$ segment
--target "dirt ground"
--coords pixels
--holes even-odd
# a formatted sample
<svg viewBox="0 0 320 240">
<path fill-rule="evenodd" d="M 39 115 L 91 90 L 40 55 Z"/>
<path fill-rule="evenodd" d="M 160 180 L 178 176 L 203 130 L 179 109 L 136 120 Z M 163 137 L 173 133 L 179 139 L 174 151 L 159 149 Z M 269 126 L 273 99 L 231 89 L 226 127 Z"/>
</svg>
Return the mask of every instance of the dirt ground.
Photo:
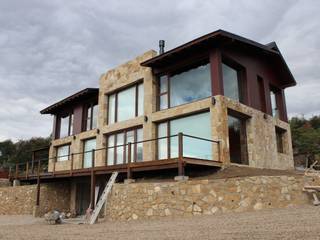
<svg viewBox="0 0 320 240">
<path fill-rule="evenodd" d="M 31 240 L 56 239 L 74 239 L 78 240 L 87 239 L 169 239 L 195 239 L 199 240 L 208 239 L 293 239 L 320 239 L 320 207 L 308 206 L 303 207 L 283 209 L 276 209 L 242 213 L 228 213 L 211 216 L 201 216 L 186 218 L 178 218 L 143 221 L 117 222 L 104 221 L 94 225 L 74 225 L 70 224 L 52 225 L 47 225 L 43 219 L 35 219 L 30 216 L 0 216 L 0 239 L 16 240 L 21 239 Z"/>
</svg>

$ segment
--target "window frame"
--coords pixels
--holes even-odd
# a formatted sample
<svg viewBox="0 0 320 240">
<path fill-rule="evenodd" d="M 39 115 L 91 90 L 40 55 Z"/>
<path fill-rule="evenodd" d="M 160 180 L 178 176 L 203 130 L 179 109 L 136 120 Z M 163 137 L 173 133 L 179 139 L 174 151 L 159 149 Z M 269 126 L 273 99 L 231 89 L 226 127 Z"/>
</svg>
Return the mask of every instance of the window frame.
<svg viewBox="0 0 320 240">
<path fill-rule="evenodd" d="M 286 129 L 281 128 L 277 126 L 275 126 L 276 145 L 277 149 L 277 153 L 284 154 L 286 153 L 285 148 L 284 138 L 287 131 Z M 279 141 L 280 139 L 280 143 Z"/>
<path fill-rule="evenodd" d="M 210 60 L 211 59 L 207 56 L 202 56 L 202 57 L 195 61 L 195 62 L 184 64 L 179 66 L 163 72 L 157 76 L 157 91 L 156 96 L 157 100 L 156 102 L 157 106 L 156 107 L 157 111 L 160 111 L 183 105 L 188 104 L 208 98 L 212 96 L 211 88 L 212 88 L 211 64 Z M 175 106 L 171 106 L 171 101 L 170 97 L 171 91 L 171 77 L 175 75 L 198 67 L 203 66 L 209 64 L 209 80 L 211 85 L 210 92 L 211 92 L 210 96 L 202 98 L 189 102 L 185 103 Z M 161 89 L 160 80 L 162 77 L 166 77 L 167 81 L 167 91 L 165 92 L 161 92 Z M 164 96 L 167 95 L 167 108 L 162 109 L 160 108 L 161 102 L 160 100 L 161 96 Z"/>
<path fill-rule="evenodd" d="M 117 135 L 123 133 L 124 135 L 123 139 L 123 143 L 120 145 L 125 145 L 127 140 L 127 132 L 133 131 L 134 133 L 134 138 L 133 143 L 134 141 L 133 148 L 133 159 L 131 159 L 131 162 L 137 162 L 137 139 L 138 135 L 137 132 L 138 130 L 142 130 L 143 132 L 143 127 L 141 124 L 140 126 L 130 127 L 132 128 L 122 129 L 117 131 L 111 132 L 105 135 L 106 147 L 107 145 L 105 161 L 106 166 L 110 166 L 119 165 L 117 162 L 117 148 L 113 147 L 116 146 L 117 146 Z M 112 146 L 114 150 L 113 155 L 113 165 L 108 165 L 108 158 L 109 142 L 109 137 L 113 135 L 114 137 L 114 146 Z M 126 160 L 127 152 L 127 147 L 123 146 L 124 150 L 123 151 L 123 163 L 121 164 L 127 164 Z"/>
<path fill-rule="evenodd" d="M 82 145 L 81 143 L 82 147 L 82 155 L 81 153 L 82 161 L 82 168 L 84 168 L 84 164 L 85 150 L 85 142 L 88 141 L 95 139 L 96 141 L 96 145 L 97 143 L 97 137 L 91 137 L 89 138 L 81 139 Z M 97 147 L 97 144 L 94 150 L 96 151 Z M 91 158 L 91 162 L 92 164 L 92 160 Z M 91 167 L 88 167 L 85 169 L 89 168 Z M 96 160 L 95 158 L 94 160 Z M 96 155 L 96 152 L 95 153 Z"/>
<path fill-rule="evenodd" d="M 98 103 L 94 102 L 92 102 L 87 104 L 86 103 L 84 110 L 85 108 L 84 114 L 84 118 L 82 130 L 84 131 L 88 131 L 98 128 L 93 128 L 93 110 L 96 105 L 98 108 Z M 87 126 L 88 123 L 88 119 L 90 119 L 90 121 L 89 130 Z M 97 115 L 96 117 L 98 122 L 98 117 L 99 111 L 97 111 Z M 90 108 L 90 118 L 88 115 L 88 111 Z"/>
<path fill-rule="evenodd" d="M 281 103 L 279 101 L 279 97 L 282 95 L 281 90 L 281 89 L 271 84 L 269 84 L 269 96 L 271 112 L 271 116 L 275 118 L 281 119 L 282 117 Z M 273 93 L 275 97 L 275 106 L 272 105 L 272 102 L 271 93 Z M 277 112 L 278 113 L 274 115 L 273 112 L 274 108 L 272 107 L 275 107 L 275 109 Z"/>
<path fill-rule="evenodd" d="M 224 55 L 222 55 L 221 62 L 221 75 L 223 87 L 223 96 L 225 96 L 225 88 L 224 84 L 223 73 L 222 68 L 223 64 L 236 71 L 237 73 L 238 88 L 239 100 L 240 103 L 247 104 L 247 94 L 248 96 L 247 87 L 246 72 L 246 68 L 242 65 L 234 60 Z M 232 100 L 236 101 L 235 99 Z"/>
<path fill-rule="evenodd" d="M 59 139 L 68 137 L 73 135 L 73 128 L 74 120 L 74 116 L 73 109 L 72 111 L 59 114 L 58 115 L 58 122 L 57 127 L 56 129 L 58 130 L 55 139 Z M 61 137 L 61 121 L 63 117 L 67 117 L 68 119 L 68 131 L 66 136 Z"/>
<path fill-rule="evenodd" d="M 69 161 L 70 159 L 70 154 L 71 156 L 70 152 L 71 144 L 69 143 L 67 144 L 66 144 L 55 146 L 55 162 L 62 162 Z M 67 146 L 68 148 L 68 155 L 66 160 L 59 160 L 61 161 L 57 160 L 62 157 L 60 156 L 59 158 L 58 153 L 58 149 L 62 147 L 66 147 Z"/>
<path fill-rule="evenodd" d="M 158 129 L 159 124 L 166 124 L 167 129 L 166 133 L 167 139 L 167 157 L 166 159 L 164 158 L 159 159 L 159 138 L 156 142 L 155 157 L 156 160 L 162 160 L 171 159 L 171 138 L 167 136 L 171 136 L 171 122 L 178 119 L 181 119 L 192 116 L 205 113 L 209 113 L 209 118 L 211 117 L 210 114 L 210 110 L 208 109 L 203 109 L 203 110 L 195 112 L 190 113 L 185 115 L 175 117 L 162 121 L 156 123 L 156 133 L 157 139 L 159 136 L 159 127 Z M 211 125 L 211 123 L 209 124 Z M 213 126 L 209 126 L 211 127 Z"/>
<path fill-rule="evenodd" d="M 134 114 L 133 118 L 139 117 L 139 108 L 138 110 L 139 104 L 139 97 L 141 93 L 139 91 L 139 86 L 142 85 L 143 85 L 144 88 L 144 83 L 143 79 L 141 79 L 131 84 L 127 85 L 123 87 L 110 92 L 106 94 L 107 104 L 106 102 L 107 108 L 106 115 L 106 121 L 107 125 L 117 123 L 122 121 L 118 121 L 118 94 L 121 93 L 121 92 L 131 88 L 135 88 L 135 98 L 134 96 L 135 102 L 135 111 L 134 109 L 135 115 Z M 110 122 L 109 116 L 110 98 L 113 94 L 115 99 L 114 108 L 114 121 Z M 143 103 L 142 106 L 144 106 L 144 101 L 143 99 Z M 144 97 L 144 90 L 142 94 Z M 143 108 L 143 112 L 144 114 L 144 107 Z M 145 115 L 143 114 L 140 116 Z M 125 121 L 127 120 L 122 120 Z"/>
</svg>

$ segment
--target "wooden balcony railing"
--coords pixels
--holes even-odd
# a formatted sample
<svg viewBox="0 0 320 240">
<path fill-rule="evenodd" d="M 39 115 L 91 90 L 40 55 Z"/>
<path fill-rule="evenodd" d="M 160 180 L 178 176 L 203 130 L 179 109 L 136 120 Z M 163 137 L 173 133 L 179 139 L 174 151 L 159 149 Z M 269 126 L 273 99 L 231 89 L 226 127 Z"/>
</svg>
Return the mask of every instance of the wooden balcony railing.
<svg viewBox="0 0 320 240">
<path fill-rule="evenodd" d="M 49 175 L 54 176 L 60 172 L 56 170 L 57 159 L 67 157 L 70 164 L 69 170 L 63 169 L 64 172 L 68 171 L 71 177 L 76 170 L 80 168 L 74 168 L 74 160 L 77 155 L 82 155 L 82 167 L 83 165 L 83 155 L 87 153 L 91 153 L 91 166 L 86 169 L 90 172 L 95 171 L 96 153 L 100 151 L 106 151 L 109 149 L 113 149 L 115 153 L 120 148 L 122 148 L 123 161 L 119 164 L 109 165 L 106 163 L 105 167 L 112 167 L 116 169 L 118 165 L 122 167 L 125 165 L 127 172 L 127 177 L 131 179 L 131 169 L 133 165 L 139 164 L 135 155 L 137 152 L 137 148 L 138 144 L 149 142 L 157 142 L 157 147 L 159 140 L 166 139 L 167 141 L 166 159 L 160 159 L 155 155 L 156 160 L 144 159 L 150 162 L 166 160 L 175 160 L 178 164 L 178 174 L 183 177 L 184 173 L 184 160 L 187 158 L 195 160 L 201 160 L 221 162 L 220 145 L 220 141 L 203 138 L 181 133 L 179 133 L 174 135 L 145 140 L 141 141 L 131 142 L 124 144 L 101 148 L 95 149 L 88 151 L 77 152 L 57 157 L 40 159 L 30 162 L 16 164 L 15 172 L 10 169 L 9 176 L 12 179 L 25 178 L 23 179 L 34 178 L 43 175 Z M 201 156 L 201 152 L 199 155 L 192 153 L 199 148 L 206 146 L 212 146 L 207 150 L 211 151 L 209 155 Z M 48 170 L 48 164 L 51 160 L 53 163 L 50 173 Z M 195 141 L 199 141 L 201 144 L 195 146 Z M 216 151 L 212 151 L 215 144 L 216 146 Z M 217 159 L 213 159 L 213 155 L 217 155 Z"/>
</svg>

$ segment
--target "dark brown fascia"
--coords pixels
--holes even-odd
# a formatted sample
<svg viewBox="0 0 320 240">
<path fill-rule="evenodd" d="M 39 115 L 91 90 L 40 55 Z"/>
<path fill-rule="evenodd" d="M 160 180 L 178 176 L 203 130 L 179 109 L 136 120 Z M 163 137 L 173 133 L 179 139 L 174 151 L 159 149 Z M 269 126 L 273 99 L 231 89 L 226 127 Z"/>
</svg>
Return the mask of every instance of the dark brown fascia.
<svg viewBox="0 0 320 240">
<path fill-rule="evenodd" d="M 40 111 L 41 114 L 53 114 L 57 112 L 60 109 L 65 106 L 73 103 L 77 101 L 88 97 L 89 96 L 97 95 L 98 97 L 99 92 L 99 88 L 86 88 L 70 96 L 55 103 Z"/>
<path fill-rule="evenodd" d="M 239 42 L 263 51 L 264 52 L 272 55 L 276 57 L 280 58 L 284 68 L 289 75 L 291 79 L 291 83 L 288 84 L 284 87 L 295 86 L 296 82 L 289 68 L 284 59 L 275 42 L 270 43 L 266 45 L 261 44 L 252 40 L 248 39 L 232 33 L 220 29 L 211 33 L 210 33 L 186 43 L 166 52 L 141 63 L 141 66 L 150 67 L 155 67 L 166 60 L 175 55 L 181 54 L 186 51 L 198 46 L 208 44 L 209 41 L 213 41 L 216 40 L 218 44 L 220 39 L 221 41 L 223 37 L 231 40 L 231 42 Z"/>
</svg>

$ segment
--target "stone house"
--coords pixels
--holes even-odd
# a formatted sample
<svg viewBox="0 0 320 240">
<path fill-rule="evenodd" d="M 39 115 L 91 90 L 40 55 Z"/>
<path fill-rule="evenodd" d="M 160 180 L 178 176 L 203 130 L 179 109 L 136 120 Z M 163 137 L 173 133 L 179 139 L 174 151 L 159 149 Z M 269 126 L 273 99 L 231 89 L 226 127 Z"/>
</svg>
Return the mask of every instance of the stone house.
<svg viewBox="0 0 320 240">
<path fill-rule="evenodd" d="M 287 116 L 284 89 L 296 85 L 295 81 L 275 42 L 264 45 L 222 30 L 217 30 L 166 52 L 162 48 L 159 54 L 152 50 L 145 53 L 128 62 L 108 71 L 101 76 L 98 88 L 86 88 L 42 110 L 41 114 L 53 114 L 53 137 L 49 154 L 48 173 L 39 174 L 38 180 L 47 179 L 68 179 L 71 183 L 71 204 L 74 211 L 80 214 L 95 198 L 95 187 L 99 182 L 98 178 L 104 178 L 115 170 L 125 174 L 130 180 L 137 174 L 162 170 L 177 169 L 177 176 L 186 176 L 185 167 L 202 166 L 209 168 L 218 168 L 232 164 L 246 165 L 250 167 L 274 169 L 290 169 L 294 168 L 290 130 Z M 28 175 L 20 180 L 32 179 L 32 175 Z"/>
</svg>

